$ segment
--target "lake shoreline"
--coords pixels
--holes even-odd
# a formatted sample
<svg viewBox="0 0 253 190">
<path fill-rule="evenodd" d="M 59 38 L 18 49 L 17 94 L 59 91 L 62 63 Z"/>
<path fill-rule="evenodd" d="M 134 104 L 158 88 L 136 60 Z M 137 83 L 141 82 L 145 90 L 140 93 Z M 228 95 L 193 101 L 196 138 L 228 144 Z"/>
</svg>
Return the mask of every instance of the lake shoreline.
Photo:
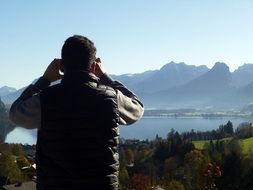
<svg viewBox="0 0 253 190">
<path fill-rule="evenodd" d="M 194 117 L 211 118 L 230 117 L 234 118 L 239 117 L 253 117 L 253 113 L 248 111 L 231 110 L 217 111 L 206 110 L 188 109 L 179 109 L 177 110 L 145 110 L 144 115 L 144 117 L 180 117 L 178 118 L 187 117 Z"/>
<path fill-rule="evenodd" d="M 225 125 L 230 120 L 233 124 L 234 129 L 238 127 L 238 125 L 244 122 L 249 122 L 253 123 L 253 116 L 242 117 L 236 116 L 227 116 L 212 117 L 192 116 L 186 115 L 188 116 L 179 116 L 175 117 L 169 116 L 145 116 L 135 123 L 129 126 L 120 126 L 120 133 L 121 138 L 128 139 L 137 139 L 141 140 L 150 139 L 150 140 L 155 139 L 156 135 L 165 138 L 168 133 L 172 128 L 180 133 L 190 131 L 193 129 L 195 131 L 208 131 L 215 130 L 221 125 Z M 37 136 L 37 130 L 28 130 L 20 127 L 16 127 L 12 132 L 7 135 L 6 142 L 11 143 L 36 144 Z"/>
</svg>

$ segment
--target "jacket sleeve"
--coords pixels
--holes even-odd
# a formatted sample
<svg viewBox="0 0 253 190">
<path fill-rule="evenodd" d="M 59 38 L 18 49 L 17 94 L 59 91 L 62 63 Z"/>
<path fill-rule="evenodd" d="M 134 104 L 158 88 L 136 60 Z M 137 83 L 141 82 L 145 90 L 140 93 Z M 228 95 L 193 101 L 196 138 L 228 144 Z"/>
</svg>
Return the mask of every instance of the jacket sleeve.
<svg viewBox="0 0 253 190">
<path fill-rule="evenodd" d="M 9 112 L 9 119 L 17 125 L 28 129 L 40 128 L 41 124 L 41 112 L 40 101 L 39 92 L 43 89 L 49 86 L 50 82 L 45 79 L 46 78 L 41 77 L 34 85 L 29 85 L 20 96 L 12 105 Z"/>
<path fill-rule="evenodd" d="M 144 112 L 144 108 L 142 103 L 141 102 L 134 93 L 133 93 L 122 84 L 121 83 L 117 81 L 113 81 L 111 77 L 109 75 L 105 74 L 100 79 L 100 83 L 107 85 L 115 89 L 117 93 L 118 109 L 119 109 L 120 117 L 120 124 L 123 125 L 128 125 L 132 124 L 137 121 L 141 118 Z"/>
</svg>

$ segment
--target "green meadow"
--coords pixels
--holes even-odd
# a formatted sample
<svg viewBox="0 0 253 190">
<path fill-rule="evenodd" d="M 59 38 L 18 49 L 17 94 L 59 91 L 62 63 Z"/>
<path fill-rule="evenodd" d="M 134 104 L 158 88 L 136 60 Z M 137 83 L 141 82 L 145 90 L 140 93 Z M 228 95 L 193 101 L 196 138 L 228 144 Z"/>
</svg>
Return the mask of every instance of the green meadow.
<svg viewBox="0 0 253 190">
<path fill-rule="evenodd" d="M 253 137 L 249 138 L 241 140 L 240 141 L 243 149 L 243 153 L 247 154 L 248 153 L 253 151 Z M 205 144 L 210 142 L 210 140 L 203 140 L 201 141 L 193 141 L 193 143 L 196 149 L 200 149 L 200 150 L 204 149 L 204 146 Z M 228 140 L 231 138 L 224 138 L 226 139 L 221 139 L 224 140 Z M 215 139 L 214 142 L 216 141 Z"/>
</svg>

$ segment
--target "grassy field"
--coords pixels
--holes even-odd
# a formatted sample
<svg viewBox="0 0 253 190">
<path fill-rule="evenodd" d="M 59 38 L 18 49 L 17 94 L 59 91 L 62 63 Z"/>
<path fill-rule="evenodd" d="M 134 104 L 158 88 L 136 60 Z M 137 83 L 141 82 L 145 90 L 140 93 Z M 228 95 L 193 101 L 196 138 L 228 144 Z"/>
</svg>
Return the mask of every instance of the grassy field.
<svg viewBox="0 0 253 190">
<path fill-rule="evenodd" d="M 242 140 L 243 144 L 243 152 L 245 153 L 252 152 L 253 150 L 253 137 L 250 138 Z"/>
<path fill-rule="evenodd" d="M 245 153 L 249 153 L 247 152 L 253 151 L 253 137 L 247 139 L 241 140 L 243 151 Z M 203 149 L 205 144 L 210 142 L 209 140 L 207 141 L 193 141 L 193 143 L 195 146 L 195 148 L 199 149 Z M 230 140 L 228 139 L 222 139 L 225 140 Z"/>
</svg>

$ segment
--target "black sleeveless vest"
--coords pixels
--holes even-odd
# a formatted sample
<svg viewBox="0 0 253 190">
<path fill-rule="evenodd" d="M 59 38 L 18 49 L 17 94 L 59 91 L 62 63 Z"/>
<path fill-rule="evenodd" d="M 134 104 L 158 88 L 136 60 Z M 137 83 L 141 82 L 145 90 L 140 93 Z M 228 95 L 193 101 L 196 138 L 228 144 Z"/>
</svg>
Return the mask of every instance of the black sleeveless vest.
<svg viewBox="0 0 253 190">
<path fill-rule="evenodd" d="M 114 190 L 118 189 L 118 174 L 119 162 L 117 150 L 119 139 L 119 132 L 118 125 L 119 117 L 116 93 L 114 89 L 106 86 L 100 86 L 96 77 L 88 73 L 79 71 L 80 72 L 72 72 L 65 75 L 61 83 L 50 87 L 41 92 L 40 96 L 41 106 L 41 128 L 38 132 L 37 149 L 36 161 L 37 163 L 37 189 L 39 190 L 92 189 L 106 190 L 107 189 Z"/>
</svg>

